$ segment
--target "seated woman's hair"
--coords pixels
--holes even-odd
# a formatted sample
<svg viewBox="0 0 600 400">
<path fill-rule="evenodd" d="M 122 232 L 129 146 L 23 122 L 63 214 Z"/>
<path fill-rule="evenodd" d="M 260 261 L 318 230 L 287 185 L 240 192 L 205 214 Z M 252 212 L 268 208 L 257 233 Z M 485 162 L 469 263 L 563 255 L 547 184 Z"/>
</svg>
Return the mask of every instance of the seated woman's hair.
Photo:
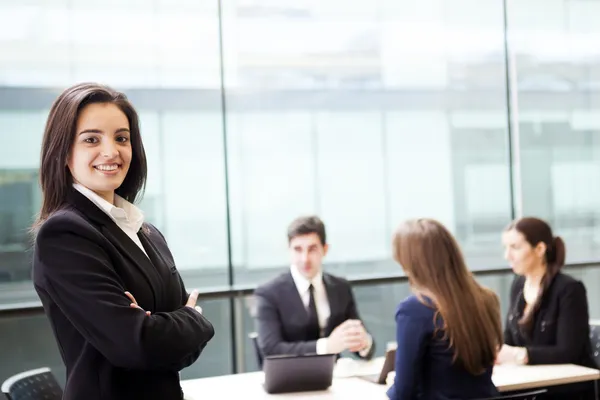
<svg viewBox="0 0 600 400">
<path fill-rule="evenodd" d="M 460 363 L 471 373 L 475 375 L 481 373 L 494 364 L 497 353 L 503 342 L 503 337 L 499 301 L 496 295 L 478 284 L 466 266 L 463 256 L 455 239 L 449 231 L 439 222 L 431 219 L 414 219 L 403 223 L 397 229 L 393 238 L 393 257 L 402 267 L 409 279 L 410 284 L 421 298 L 420 293 L 432 294 L 436 309 L 435 321 L 436 327 L 439 316 L 443 321 L 443 333 L 454 352 L 454 361 Z"/>
</svg>

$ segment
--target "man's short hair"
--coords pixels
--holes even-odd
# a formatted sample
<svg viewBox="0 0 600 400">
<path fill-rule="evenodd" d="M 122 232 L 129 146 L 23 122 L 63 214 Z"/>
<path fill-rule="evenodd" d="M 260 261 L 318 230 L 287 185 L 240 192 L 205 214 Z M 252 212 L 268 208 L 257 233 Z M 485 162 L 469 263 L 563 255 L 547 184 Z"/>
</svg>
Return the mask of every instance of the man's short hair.
<svg viewBox="0 0 600 400">
<path fill-rule="evenodd" d="M 325 228 L 324 224 L 320 218 L 316 216 L 303 216 L 297 218 L 289 225 L 288 230 L 288 245 L 292 240 L 294 238 L 300 236 L 314 233 L 318 235 L 318 236 L 323 247 L 326 243 L 326 235 Z"/>
</svg>

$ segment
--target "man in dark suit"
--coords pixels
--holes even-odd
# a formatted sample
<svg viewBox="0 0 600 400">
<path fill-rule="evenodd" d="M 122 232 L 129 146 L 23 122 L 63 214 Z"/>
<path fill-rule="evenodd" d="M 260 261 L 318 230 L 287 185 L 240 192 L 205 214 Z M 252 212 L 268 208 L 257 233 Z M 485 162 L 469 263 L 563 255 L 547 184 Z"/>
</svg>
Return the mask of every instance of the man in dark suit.
<svg viewBox="0 0 600 400">
<path fill-rule="evenodd" d="M 291 266 L 289 270 L 256 289 L 254 293 L 257 303 L 258 342 L 264 356 L 284 354 L 288 355 L 319 354 L 338 354 L 346 350 L 356 353 L 359 357 L 368 359 L 372 357 L 375 348 L 373 340 L 364 327 L 359 316 L 350 284 L 344 279 L 322 272 L 322 260 L 328 249 L 324 224 L 317 216 L 309 216 L 295 219 L 288 228 L 288 240 L 291 258 Z"/>
</svg>

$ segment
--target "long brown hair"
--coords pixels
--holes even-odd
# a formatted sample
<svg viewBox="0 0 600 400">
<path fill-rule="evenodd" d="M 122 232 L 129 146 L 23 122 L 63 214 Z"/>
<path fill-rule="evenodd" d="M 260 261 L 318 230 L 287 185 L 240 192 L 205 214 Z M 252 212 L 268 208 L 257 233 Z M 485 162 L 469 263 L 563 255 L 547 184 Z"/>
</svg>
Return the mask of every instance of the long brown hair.
<svg viewBox="0 0 600 400">
<path fill-rule="evenodd" d="M 138 195 L 142 194 L 144 189 L 147 175 L 146 157 L 140 133 L 138 114 L 125 95 L 107 86 L 94 83 L 81 83 L 64 90 L 55 101 L 50 110 L 46 125 L 43 139 L 39 174 L 42 193 L 42 202 L 41 209 L 31 230 L 34 235 L 45 220 L 56 211 L 64 207 L 73 181 L 67 165 L 74 141 L 77 121 L 80 111 L 86 106 L 93 103 L 110 103 L 116 105 L 126 116 L 129 122 L 132 151 L 132 160 L 127 174 L 122 184 L 115 192 L 129 202 L 134 203 Z"/>
<path fill-rule="evenodd" d="M 487 368 L 493 365 L 498 351 L 503 342 L 503 338 L 499 299 L 494 293 L 478 284 L 467 268 L 461 251 L 454 237 L 441 223 L 431 219 L 417 219 L 408 221 L 398 226 L 393 239 L 393 257 L 400 264 L 407 275 L 412 286 L 417 292 L 421 289 L 432 294 L 436 309 L 434 324 L 441 315 L 443 325 L 444 339 L 448 340 L 454 352 L 454 362 L 459 362 L 466 370 L 475 375 L 482 373 Z"/>
<path fill-rule="evenodd" d="M 534 248 L 540 243 L 544 243 L 546 247 L 543 261 L 546 267 L 546 270 L 540 284 L 540 291 L 533 305 L 526 310 L 519 321 L 519 325 L 525 334 L 530 334 L 533 327 L 534 316 L 541 304 L 544 295 L 556 275 L 564 265 L 566 256 L 566 247 L 564 241 L 559 237 L 554 237 L 550 225 L 541 219 L 533 217 L 523 217 L 512 222 L 507 226 L 506 231 L 514 230 L 522 234 L 527 242 Z"/>
</svg>

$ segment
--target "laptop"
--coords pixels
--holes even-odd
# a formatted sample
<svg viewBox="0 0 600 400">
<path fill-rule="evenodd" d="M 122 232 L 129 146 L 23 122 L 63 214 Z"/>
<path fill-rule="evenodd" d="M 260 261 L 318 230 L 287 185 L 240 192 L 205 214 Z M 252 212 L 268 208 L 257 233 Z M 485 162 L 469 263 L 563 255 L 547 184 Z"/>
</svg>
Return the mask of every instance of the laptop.
<svg viewBox="0 0 600 400">
<path fill-rule="evenodd" d="M 310 354 L 308 355 L 287 355 L 269 356 L 264 359 L 263 365 L 263 369 L 265 376 L 264 388 L 267 393 L 283 393 L 305 391 L 312 391 L 325 390 L 332 385 L 333 371 L 336 360 L 336 354 Z"/>
<path fill-rule="evenodd" d="M 384 362 L 382 368 L 380 372 L 376 374 L 366 375 L 359 376 L 359 378 L 367 380 L 374 383 L 381 384 L 386 384 L 387 377 L 390 372 L 395 370 L 395 362 L 396 348 L 386 350 Z"/>
</svg>

